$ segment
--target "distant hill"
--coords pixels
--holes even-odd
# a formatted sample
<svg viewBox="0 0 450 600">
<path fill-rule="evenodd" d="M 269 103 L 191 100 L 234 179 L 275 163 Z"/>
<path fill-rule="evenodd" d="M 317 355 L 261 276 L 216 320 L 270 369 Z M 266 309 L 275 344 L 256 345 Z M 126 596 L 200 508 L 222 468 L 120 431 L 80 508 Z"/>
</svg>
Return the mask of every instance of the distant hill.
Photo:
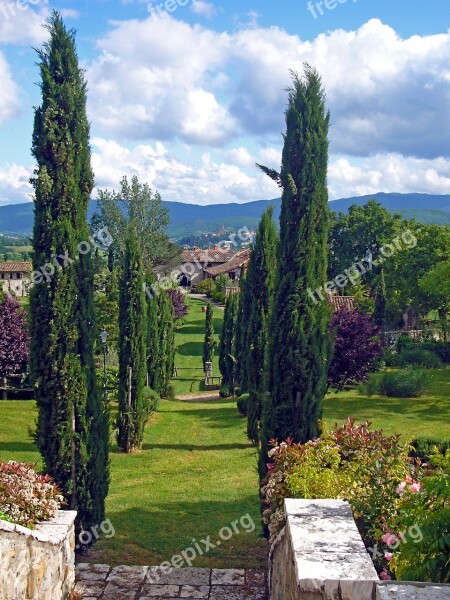
<svg viewBox="0 0 450 600">
<path fill-rule="evenodd" d="M 238 229 L 245 226 L 251 230 L 255 230 L 263 212 L 270 204 L 274 205 L 274 216 L 278 220 L 280 209 L 280 199 L 262 200 L 241 204 L 236 203 L 201 206 L 176 202 L 166 202 L 172 220 L 167 232 L 171 238 L 179 239 L 189 234 L 196 235 L 202 233 L 216 231 L 223 226 L 227 229 Z M 330 208 L 336 212 L 346 212 L 352 204 L 364 205 L 368 200 L 374 198 L 392 212 L 398 212 L 406 218 L 416 218 L 419 222 L 443 225 L 450 225 L 450 195 L 407 194 L 387 193 L 379 193 L 371 195 L 341 199 L 330 202 Z M 15 235 L 30 235 L 33 227 L 33 203 L 0 206 L 0 232 Z M 96 202 L 94 199 L 90 204 L 89 217 L 96 211 Z"/>
</svg>

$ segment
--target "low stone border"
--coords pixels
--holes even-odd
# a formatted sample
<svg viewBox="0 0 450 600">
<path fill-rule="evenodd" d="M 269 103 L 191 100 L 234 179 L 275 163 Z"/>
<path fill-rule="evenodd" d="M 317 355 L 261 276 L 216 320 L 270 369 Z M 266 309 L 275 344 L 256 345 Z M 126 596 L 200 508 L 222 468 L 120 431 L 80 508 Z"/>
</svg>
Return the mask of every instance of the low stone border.
<svg viewBox="0 0 450 600">
<path fill-rule="evenodd" d="M 348 503 L 340 500 L 317 500 L 285 499 L 286 525 L 272 546 L 269 561 L 269 586 L 270 600 L 450 600 L 450 585 L 442 585 L 402 582 L 381 582 L 361 538 Z"/>
<path fill-rule="evenodd" d="M 54 518 L 38 525 L 32 530 L 0 520 L 0 599 L 5 600 L 61 600 L 67 598 L 71 592 L 75 583 L 75 542 L 74 523 L 77 513 L 73 511 L 59 511 Z"/>
</svg>

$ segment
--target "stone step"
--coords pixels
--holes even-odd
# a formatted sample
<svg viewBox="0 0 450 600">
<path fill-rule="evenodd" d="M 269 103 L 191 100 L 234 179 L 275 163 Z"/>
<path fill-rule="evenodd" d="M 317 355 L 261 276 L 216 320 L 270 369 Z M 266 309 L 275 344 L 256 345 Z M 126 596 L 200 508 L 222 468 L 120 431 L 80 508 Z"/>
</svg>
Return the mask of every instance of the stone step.
<svg viewBox="0 0 450 600">
<path fill-rule="evenodd" d="M 103 564 L 79 563 L 76 568 L 76 584 L 72 600 L 174 600 L 179 598 L 206 600 L 268 600 L 267 573 L 265 569 L 228 569 L 184 568 L 167 570 L 160 567 L 142 566 L 119 566 L 113 567 Z"/>
</svg>

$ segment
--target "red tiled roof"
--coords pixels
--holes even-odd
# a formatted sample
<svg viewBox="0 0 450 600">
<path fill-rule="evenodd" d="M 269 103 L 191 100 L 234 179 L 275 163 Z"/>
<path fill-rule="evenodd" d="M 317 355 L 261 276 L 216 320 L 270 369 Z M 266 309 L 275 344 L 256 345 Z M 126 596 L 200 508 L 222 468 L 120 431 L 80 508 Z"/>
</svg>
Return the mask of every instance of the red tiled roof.
<svg viewBox="0 0 450 600">
<path fill-rule="evenodd" d="M 226 263 L 236 256 L 236 251 L 228 249 L 219 249 L 199 250 L 184 250 L 182 253 L 182 262 L 185 263 L 195 262 L 197 261 L 204 265 L 211 263 Z"/>
<path fill-rule="evenodd" d="M 17 272 L 26 273 L 32 271 L 32 262 L 0 262 L 0 272 L 6 273 L 9 272 Z"/>
<path fill-rule="evenodd" d="M 208 274 L 214 276 L 219 275 L 223 273 L 227 273 L 246 264 L 249 260 L 249 250 L 245 250 L 240 252 L 227 262 L 204 270 Z"/>
<path fill-rule="evenodd" d="M 355 308 L 356 298 L 352 296 L 347 296 L 329 295 L 329 303 L 333 305 L 333 309 L 336 311 L 343 309 L 349 310 L 353 310 Z"/>
</svg>

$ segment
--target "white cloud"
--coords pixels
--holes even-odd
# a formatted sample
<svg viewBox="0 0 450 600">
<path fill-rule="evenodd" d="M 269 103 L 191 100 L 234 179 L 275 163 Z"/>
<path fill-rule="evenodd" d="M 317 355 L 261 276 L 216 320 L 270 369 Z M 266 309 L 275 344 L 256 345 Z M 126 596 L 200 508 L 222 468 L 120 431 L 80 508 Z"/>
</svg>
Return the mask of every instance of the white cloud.
<svg viewBox="0 0 450 600">
<path fill-rule="evenodd" d="M 370 155 L 379 152 L 394 152 L 427 158 L 450 154 L 450 138 L 438 133 L 450 130 L 450 71 L 448 67 L 450 48 L 450 33 L 401 39 L 392 28 L 374 18 L 355 31 L 335 30 L 307 42 L 276 27 L 263 29 L 255 25 L 230 33 L 221 33 L 196 25 L 190 25 L 164 14 L 151 16 L 143 20 L 115 22 L 110 32 L 97 43 L 102 54 L 92 62 L 88 75 L 91 95 L 91 112 L 94 124 L 102 131 L 127 139 L 145 140 L 154 139 L 169 140 L 180 139 L 190 144 L 222 146 L 244 134 L 264 138 L 278 134 L 284 129 L 283 114 L 286 103 L 285 87 L 289 84 L 289 69 L 302 70 L 305 60 L 317 67 L 323 78 L 332 117 L 331 139 L 333 152 L 357 155 Z"/>
<path fill-rule="evenodd" d="M 201 0 L 193 0 L 192 7 L 192 11 L 197 14 L 205 17 L 208 19 L 212 19 L 216 15 L 217 11 L 216 7 L 212 3 Z"/>
<path fill-rule="evenodd" d="M 19 113 L 20 108 L 18 99 L 19 91 L 15 82 L 13 81 L 9 65 L 1 52 L 0 55 L 0 79 L 1 83 L 0 92 L 0 126 L 7 120 L 16 117 Z"/>
<path fill-rule="evenodd" d="M 404 157 L 398 154 L 382 154 L 366 158 L 354 165 L 349 157 L 338 157 L 332 160 L 329 169 L 329 186 L 330 198 L 335 199 L 369 194 L 380 192 L 450 194 L 450 158 L 438 158 L 429 160 L 410 157 Z"/>
<path fill-rule="evenodd" d="M 0 2 L 0 44 L 23 45 L 39 45 L 48 38 L 48 34 L 43 26 L 45 19 L 50 15 L 46 0 L 35 0 L 32 2 Z"/>
<path fill-rule="evenodd" d="M 25 166 L 14 164 L 8 164 L 0 168 L 0 205 L 30 202 L 32 198 L 33 188 L 29 182 L 33 169 L 24 167 Z"/>
</svg>

